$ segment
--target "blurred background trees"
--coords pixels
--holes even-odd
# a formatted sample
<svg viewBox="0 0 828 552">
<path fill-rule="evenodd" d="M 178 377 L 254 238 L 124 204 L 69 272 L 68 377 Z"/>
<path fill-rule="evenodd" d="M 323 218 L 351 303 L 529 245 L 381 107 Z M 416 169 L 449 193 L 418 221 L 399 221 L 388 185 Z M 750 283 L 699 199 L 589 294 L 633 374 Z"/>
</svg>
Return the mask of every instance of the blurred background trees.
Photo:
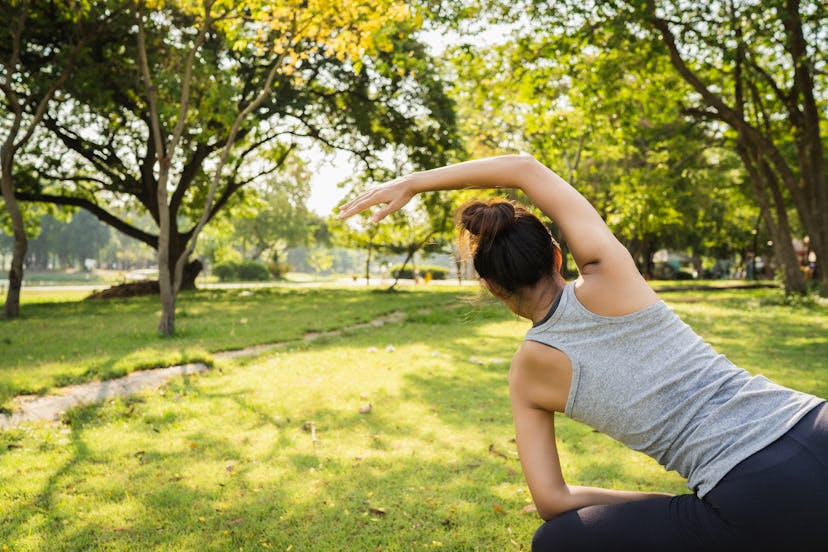
<svg viewBox="0 0 828 552">
<path fill-rule="evenodd" d="M 568 179 L 593 202 L 647 276 L 656 277 L 665 250 L 693 261 L 695 274 L 749 274 L 755 259 L 769 254 L 787 293 L 805 293 L 807 276 L 815 274 L 820 292 L 828 295 L 828 187 L 824 170 L 826 94 L 826 7 L 816 1 L 687 3 L 683 0 L 632 2 L 519 0 L 506 5 L 486 0 L 324 2 L 320 0 L 168 2 L 14 0 L 3 4 L 0 13 L 11 24 L 1 29 L 0 124 L 4 141 L 1 260 L 9 267 L 6 316 L 14 314 L 27 248 L 30 266 L 78 264 L 98 244 L 97 261 L 112 264 L 112 249 L 127 261 L 151 253 L 159 270 L 164 310 L 159 329 L 163 335 L 174 331 L 175 293 L 192 285 L 203 264 L 262 263 L 268 277 L 283 275 L 292 264 L 318 276 L 328 270 L 366 278 L 392 260 L 413 270 L 430 254 L 452 255 L 453 211 L 470 193 L 428 194 L 378 226 L 359 218 L 343 223 L 308 208 L 312 182 L 323 157 L 339 151 L 351 168 L 337 195 L 345 197 L 398 174 L 479 156 L 521 152 L 532 154 Z M 83 254 L 64 242 L 77 229 L 89 237 Z M 88 215 L 116 230 L 107 240 Z M 62 237 L 53 235 L 60 224 L 69 224 Z M 551 222 L 551 228 L 566 250 L 566 241 Z"/>
</svg>

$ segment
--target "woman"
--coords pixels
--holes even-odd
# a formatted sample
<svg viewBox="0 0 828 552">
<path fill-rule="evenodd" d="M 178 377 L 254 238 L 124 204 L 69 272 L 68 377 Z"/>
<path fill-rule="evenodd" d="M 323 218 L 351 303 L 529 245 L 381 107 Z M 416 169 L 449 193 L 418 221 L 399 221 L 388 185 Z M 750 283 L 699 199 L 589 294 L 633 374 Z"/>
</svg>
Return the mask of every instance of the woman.
<svg viewBox="0 0 828 552">
<path fill-rule="evenodd" d="M 511 364 L 509 382 L 518 451 L 525 477 L 543 523 L 535 534 L 532 550 L 828 550 L 828 409 L 823 399 L 779 386 L 760 376 L 752 376 L 713 351 L 660 300 L 638 272 L 634 262 L 591 205 L 559 176 L 528 156 L 505 156 L 468 162 L 405 176 L 366 192 L 340 208 L 341 219 L 376 205 L 383 205 L 372 218 L 377 221 L 406 204 L 418 192 L 470 188 L 518 188 L 562 229 L 581 275 L 569 284 L 559 274 L 561 254 L 542 222 L 528 212 L 505 201 L 473 202 L 461 208 L 459 227 L 470 242 L 475 267 L 486 287 L 515 313 L 534 322 Z M 572 486 L 563 480 L 554 434 L 554 412 L 562 412 L 597 429 L 646 454 L 685 477 L 693 493 L 679 496 Z"/>
</svg>

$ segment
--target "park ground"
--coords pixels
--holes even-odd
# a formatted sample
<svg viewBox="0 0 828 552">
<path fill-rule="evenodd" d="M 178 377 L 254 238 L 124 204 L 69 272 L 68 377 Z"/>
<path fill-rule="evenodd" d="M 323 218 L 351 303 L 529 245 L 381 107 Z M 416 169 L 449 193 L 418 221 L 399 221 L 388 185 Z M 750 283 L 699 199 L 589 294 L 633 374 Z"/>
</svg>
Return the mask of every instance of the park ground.
<svg viewBox="0 0 828 552">
<path fill-rule="evenodd" d="M 433 550 L 526 550 L 538 522 L 516 456 L 505 378 L 510 357 L 528 326 L 472 287 L 407 285 L 390 294 L 375 286 L 284 286 L 261 288 L 208 289 L 181 294 L 176 338 L 160 339 L 154 334 L 160 309 L 154 297 L 103 302 L 78 301 L 80 292 L 52 290 L 24 302 L 22 319 L 0 323 L 0 405 L 8 411 L 20 394 L 48 394 L 67 384 L 118 377 L 135 370 L 194 361 L 206 362 L 212 369 L 200 375 L 174 379 L 159 389 L 71 410 L 57 422 L 32 423 L 0 433 L 0 547 L 4 550 L 272 550 L 316 551 Z M 722 290 L 664 291 L 662 298 L 719 350 L 747 369 L 803 391 L 828 397 L 828 309 L 823 299 L 788 300 L 776 289 Z M 563 417 L 557 425 L 565 475 L 571 483 L 684 493 L 684 481 L 647 458 Z M 255 355 L 220 358 L 215 353 L 275 342 L 275 348 Z M 402 320 L 377 327 L 364 323 L 398 312 Z M 305 340 L 310 331 L 323 337 Z"/>
</svg>

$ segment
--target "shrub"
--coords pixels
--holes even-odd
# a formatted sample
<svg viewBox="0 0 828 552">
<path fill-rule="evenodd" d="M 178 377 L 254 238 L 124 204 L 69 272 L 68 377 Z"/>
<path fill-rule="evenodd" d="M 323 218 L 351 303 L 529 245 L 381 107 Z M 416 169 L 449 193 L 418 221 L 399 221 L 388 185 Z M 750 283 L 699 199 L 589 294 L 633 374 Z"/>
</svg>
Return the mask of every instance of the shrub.
<svg viewBox="0 0 828 552">
<path fill-rule="evenodd" d="M 218 277 L 220 281 L 225 282 L 234 280 L 238 278 L 239 269 L 238 268 L 239 263 L 232 261 L 224 261 L 226 262 L 216 263 L 212 269 L 212 274 Z"/>
<path fill-rule="evenodd" d="M 275 279 L 282 279 L 286 274 L 292 270 L 292 266 L 287 263 L 282 263 L 275 261 L 271 261 L 266 265 L 271 275 Z"/>
<path fill-rule="evenodd" d="M 249 261 L 243 261 L 239 264 L 238 277 L 240 280 L 247 281 L 265 281 L 271 278 L 270 270 L 261 262 L 247 260 Z"/>
<path fill-rule="evenodd" d="M 221 282 L 238 280 L 247 281 L 263 281 L 271 279 L 270 269 L 262 263 L 255 261 L 246 260 L 239 262 L 230 261 L 219 263 L 213 266 L 212 273 L 218 277 Z"/>
<path fill-rule="evenodd" d="M 425 277 L 426 273 L 431 273 L 431 278 L 434 280 L 444 280 L 448 277 L 449 269 L 439 266 L 424 265 L 416 267 L 417 272 L 419 273 L 420 277 Z M 390 272 L 393 278 L 413 279 L 414 277 L 413 269 L 410 264 L 403 268 L 400 264 L 390 268 Z"/>
</svg>

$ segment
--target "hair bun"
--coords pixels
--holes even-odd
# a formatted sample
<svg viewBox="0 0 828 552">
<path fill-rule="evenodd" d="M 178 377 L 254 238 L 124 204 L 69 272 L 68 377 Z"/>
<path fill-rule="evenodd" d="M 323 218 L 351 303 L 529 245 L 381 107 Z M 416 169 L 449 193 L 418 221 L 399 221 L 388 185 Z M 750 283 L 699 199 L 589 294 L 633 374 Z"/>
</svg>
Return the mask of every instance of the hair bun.
<svg viewBox="0 0 828 552">
<path fill-rule="evenodd" d="M 459 210 L 459 225 L 480 241 L 491 241 L 514 224 L 516 217 L 516 211 L 514 206 L 511 202 L 500 199 L 493 199 L 486 202 L 476 201 L 469 202 Z"/>
</svg>

